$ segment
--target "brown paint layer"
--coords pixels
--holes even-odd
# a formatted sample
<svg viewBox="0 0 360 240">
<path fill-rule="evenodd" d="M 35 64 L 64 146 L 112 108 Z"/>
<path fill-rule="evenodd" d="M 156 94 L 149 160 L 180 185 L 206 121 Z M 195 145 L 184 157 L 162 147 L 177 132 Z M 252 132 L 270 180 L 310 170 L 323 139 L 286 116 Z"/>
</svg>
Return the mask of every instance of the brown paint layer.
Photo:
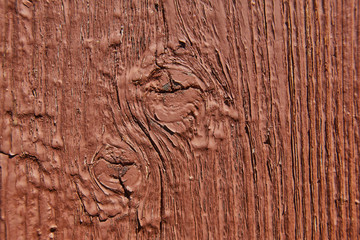
<svg viewBox="0 0 360 240">
<path fill-rule="evenodd" d="M 59 1 L 1 0 L 0 5 L 0 179 L 0 239 L 346 239 L 356 239 L 360 233 L 360 167 L 359 93 L 360 2 L 355 0 L 247 1 L 189 1 L 185 0 L 113 1 Z"/>
</svg>

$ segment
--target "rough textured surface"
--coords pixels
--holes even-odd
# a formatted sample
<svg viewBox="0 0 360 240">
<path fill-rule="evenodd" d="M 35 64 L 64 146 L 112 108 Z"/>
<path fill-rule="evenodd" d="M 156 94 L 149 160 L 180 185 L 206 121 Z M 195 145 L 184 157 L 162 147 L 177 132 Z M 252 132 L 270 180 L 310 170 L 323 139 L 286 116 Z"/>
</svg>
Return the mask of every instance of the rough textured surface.
<svg viewBox="0 0 360 240">
<path fill-rule="evenodd" d="M 0 85 L 0 132 L 1 239 L 286 239 L 356 239 L 360 234 L 360 152 L 360 97 L 360 2 L 353 0 L 306 1 L 154 0 L 108 0 L 104 1 L 70 0 L 0 0 Z"/>
</svg>

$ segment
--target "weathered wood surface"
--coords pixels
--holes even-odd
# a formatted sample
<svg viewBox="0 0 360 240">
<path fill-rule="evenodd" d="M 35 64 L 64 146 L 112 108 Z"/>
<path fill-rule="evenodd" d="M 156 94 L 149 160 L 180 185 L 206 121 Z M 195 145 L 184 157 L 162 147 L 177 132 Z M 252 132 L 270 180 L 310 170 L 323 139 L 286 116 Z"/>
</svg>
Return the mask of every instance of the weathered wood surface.
<svg viewBox="0 0 360 240">
<path fill-rule="evenodd" d="M 360 111 L 360 22 L 359 1 L 287 1 L 143 0 L 70 1 L 0 0 L 0 45 L 0 83 L 1 239 L 301 239 L 357 239 L 360 233 L 359 115 Z"/>
</svg>

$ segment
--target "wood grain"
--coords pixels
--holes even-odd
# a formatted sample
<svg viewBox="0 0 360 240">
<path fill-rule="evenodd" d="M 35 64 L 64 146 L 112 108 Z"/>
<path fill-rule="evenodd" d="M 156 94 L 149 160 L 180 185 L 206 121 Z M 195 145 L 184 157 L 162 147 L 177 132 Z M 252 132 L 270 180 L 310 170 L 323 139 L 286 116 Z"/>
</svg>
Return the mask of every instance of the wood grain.
<svg viewBox="0 0 360 240">
<path fill-rule="evenodd" d="M 0 239 L 357 239 L 360 234 L 360 167 L 360 115 L 360 2 L 355 0 L 300 0 L 249 1 L 177 0 L 106 0 L 102 1 L 68 0 L 0 0 L 0 7 L 0 74 L 0 167 L 1 205 Z"/>
</svg>

